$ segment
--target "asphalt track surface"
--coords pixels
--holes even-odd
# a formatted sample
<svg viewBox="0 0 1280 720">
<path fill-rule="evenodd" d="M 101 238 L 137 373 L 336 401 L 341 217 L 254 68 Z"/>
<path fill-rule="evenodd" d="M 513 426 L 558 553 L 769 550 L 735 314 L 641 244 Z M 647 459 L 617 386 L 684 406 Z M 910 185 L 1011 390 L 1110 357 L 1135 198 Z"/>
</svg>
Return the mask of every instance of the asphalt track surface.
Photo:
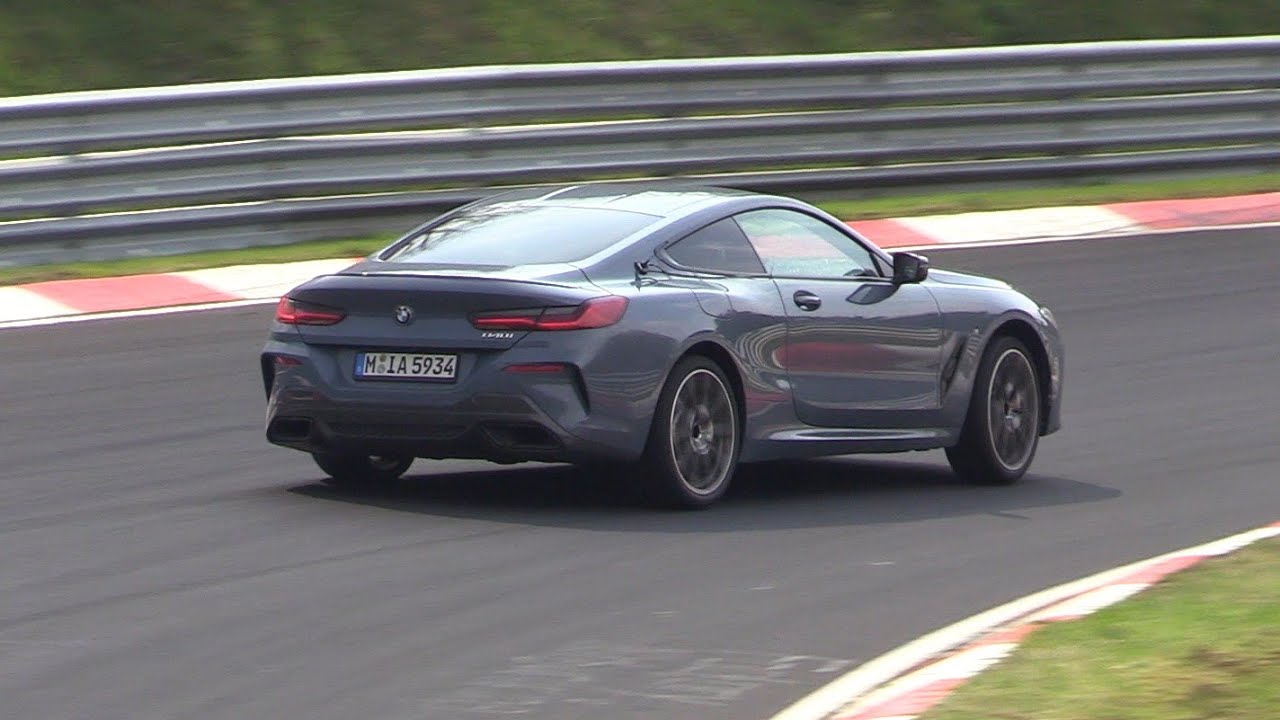
<svg viewBox="0 0 1280 720">
<path fill-rule="evenodd" d="M 264 403 L 255 363 L 270 307 L 0 331 L 0 716 L 7 718 L 334 718 L 763 718 L 854 665 L 941 625 L 1060 581 L 1273 521 L 1280 515 L 1280 281 L 1280 230 L 1268 228 L 931 253 L 935 263 L 1007 278 L 1055 308 L 1068 342 L 1065 429 L 1044 441 L 1032 477 L 1012 488 L 973 488 L 953 480 L 939 452 L 758 467 L 741 478 L 725 504 L 703 513 L 644 510 L 626 487 L 562 467 L 419 462 L 408 489 L 372 499 L 326 490 L 306 456 L 265 445 L 260 428 Z"/>
</svg>

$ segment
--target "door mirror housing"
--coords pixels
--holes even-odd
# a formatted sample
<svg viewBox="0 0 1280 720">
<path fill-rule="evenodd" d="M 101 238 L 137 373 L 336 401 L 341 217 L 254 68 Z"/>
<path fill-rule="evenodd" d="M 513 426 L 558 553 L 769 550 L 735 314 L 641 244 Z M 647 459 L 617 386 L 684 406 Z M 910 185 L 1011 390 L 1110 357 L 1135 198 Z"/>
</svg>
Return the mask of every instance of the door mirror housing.
<svg viewBox="0 0 1280 720">
<path fill-rule="evenodd" d="M 906 252 L 898 252 L 892 254 L 893 264 L 893 274 L 892 279 L 895 284 L 919 283 L 927 278 L 929 265 L 927 258 L 917 254 Z"/>
</svg>

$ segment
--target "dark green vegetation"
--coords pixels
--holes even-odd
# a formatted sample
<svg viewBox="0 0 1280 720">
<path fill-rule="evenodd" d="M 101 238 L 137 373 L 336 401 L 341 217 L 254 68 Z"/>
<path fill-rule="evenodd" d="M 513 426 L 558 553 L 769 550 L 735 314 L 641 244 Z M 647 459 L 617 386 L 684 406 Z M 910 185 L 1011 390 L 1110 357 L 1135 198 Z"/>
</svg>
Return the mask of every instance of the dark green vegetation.
<svg viewBox="0 0 1280 720">
<path fill-rule="evenodd" d="M 1275 717 L 1280 703 L 1280 565 L 1280 542 L 1271 540 L 1185 572 L 1135 598 L 1080 621 L 1053 625 L 1036 632 L 1009 660 L 965 686 L 935 710 L 924 715 L 925 720 L 1152 720 L 1245 719 Z"/>
<path fill-rule="evenodd" d="M 441 0 L 316 0 L 304 3 L 257 0 L 84 2 L 8 0 L 0 5 L 0 95 L 11 95 L 222 80 L 484 64 L 850 51 L 1095 40 L 1238 35 L 1280 32 L 1280 16 L 1274 0 L 1166 0 L 1162 2 L 1109 2 L 1046 0 L 788 0 L 784 2 L 750 2 L 746 0 L 470 0 L 461 3 Z"/>
</svg>

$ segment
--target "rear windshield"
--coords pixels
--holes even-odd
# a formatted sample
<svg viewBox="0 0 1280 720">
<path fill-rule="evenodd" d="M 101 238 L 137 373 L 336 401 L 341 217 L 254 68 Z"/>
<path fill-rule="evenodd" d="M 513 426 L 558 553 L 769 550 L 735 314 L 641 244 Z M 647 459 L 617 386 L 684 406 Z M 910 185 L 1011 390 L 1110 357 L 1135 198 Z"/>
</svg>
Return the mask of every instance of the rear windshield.
<svg viewBox="0 0 1280 720">
<path fill-rule="evenodd" d="M 633 212 L 594 208 L 535 205 L 516 203 L 498 203 L 475 208 L 398 243 L 383 253 L 379 259 L 390 262 L 512 266 L 534 264 L 571 262 L 586 258 L 660 219 L 656 216 Z"/>
</svg>

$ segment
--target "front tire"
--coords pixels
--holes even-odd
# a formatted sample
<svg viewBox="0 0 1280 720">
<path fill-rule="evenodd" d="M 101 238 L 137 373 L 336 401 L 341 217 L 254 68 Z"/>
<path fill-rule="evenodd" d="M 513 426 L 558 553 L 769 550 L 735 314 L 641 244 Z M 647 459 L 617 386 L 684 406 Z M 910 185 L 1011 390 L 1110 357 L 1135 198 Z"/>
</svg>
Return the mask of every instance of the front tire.
<svg viewBox="0 0 1280 720">
<path fill-rule="evenodd" d="M 1037 449 L 1042 412 L 1037 374 L 1030 353 L 1024 344 L 1012 337 L 999 337 L 989 346 L 982 359 L 971 394 L 969 410 L 958 443 L 945 451 L 949 462 L 958 475 L 972 483 L 988 485 L 1008 485 L 1020 480 L 1030 466 Z"/>
<path fill-rule="evenodd" d="M 691 356 L 678 362 L 666 381 L 659 398 L 642 462 L 644 485 L 650 497 L 662 505 L 685 508 L 706 508 L 724 495 L 735 471 L 740 449 L 740 412 L 731 384 L 722 369 L 707 357 Z"/>
<path fill-rule="evenodd" d="M 408 469 L 415 459 L 411 457 L 385 456 L 353 453 L 313 453 L 313 458 L 318 466 L 329 476 L 324 482 L 332 486 L 350 490 L 370 490 L 384 488 L 394 484 Z"/>
</svg>

